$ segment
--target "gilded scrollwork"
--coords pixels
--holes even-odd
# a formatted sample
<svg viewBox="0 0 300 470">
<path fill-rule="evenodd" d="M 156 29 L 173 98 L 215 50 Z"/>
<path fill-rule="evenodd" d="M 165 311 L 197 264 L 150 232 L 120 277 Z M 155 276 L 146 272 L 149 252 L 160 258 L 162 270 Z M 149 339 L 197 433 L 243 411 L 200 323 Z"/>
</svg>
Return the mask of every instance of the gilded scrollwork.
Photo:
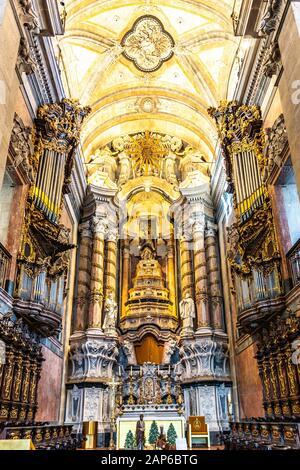
<svg viewBox="0 0 300 470">
<path fill-rule="evenodd" d="M 232 190 L 236 216 L 236 222 L 229 228 L 228 233 L 229 248 L 228 257 L 233 269 L 238 275 L 247 276 L 251 275 L 253 267 L 268 273 L 273 270 L 280 258 L 278 246 L 275 233 L 271 203 L 267 188 L 262 178 L 267 163 L 267 156 L 265 152 L 266 137 L 262 125 L 261 109 L 257 106 L 239 105 L 236 101 L 222 102 L 219 108 L 209 108 L 208 114 L 215 119 L 217 126 L 225 163 L 226 171 L 229 185 Z M 251 180 L 251 174 L 241 174 L 239 167 L 240 161 L 251 158 L 252 173 L 256 171 L 252 184 L 253 190 L 248 194 L 242 193 L 240 187 L 243 183 L 242 178 L 247 178 Z M 256 164 L 258 169 L 253 170 Z"/>
</svg>

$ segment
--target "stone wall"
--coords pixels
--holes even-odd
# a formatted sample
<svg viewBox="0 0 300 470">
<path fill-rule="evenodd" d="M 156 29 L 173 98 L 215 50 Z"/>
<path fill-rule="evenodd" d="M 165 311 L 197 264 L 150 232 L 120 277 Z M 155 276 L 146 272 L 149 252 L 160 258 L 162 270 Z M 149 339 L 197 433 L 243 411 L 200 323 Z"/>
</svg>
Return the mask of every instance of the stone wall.
<svg viewBox="0 0 300 470">
<path fill-rule="evenodd" d="M 1 52 L 0 57 L 0 187 L 1 187 L 6 164 L 6 159 L 13 123 L 14 114 L 18 95 L 19 81 L 15 70 L 16 66 L 20 38 L 20 34 L 16 22 L 13 11 L 8 1 L 4 14 L 2 24 L 0 18 L 0 48 Z"/>
<path fill-rule="evenodd" d="M 43 347 L 42 350 L 45 361 L 42 368 L 41 377 L 38 388 L 38 409 L 36 417 L 36 421 L 58 421 L 59 419 L 60 400 L 62 369 L 62 363 L 63 359 L 46 347 Z"/>
<path fill-rule="evenodd" d="M 254 357 L 255 353 L 254 345 L 251 345 L 241 352 L 236 356 L 237 374 L 237 378 L 239 394 L 240 410 L 240 418 L 249 417 L 255 417 L 264 416 L 264 410 L 262 404 L 262 388 L 256 360 Z"/>
</svg>

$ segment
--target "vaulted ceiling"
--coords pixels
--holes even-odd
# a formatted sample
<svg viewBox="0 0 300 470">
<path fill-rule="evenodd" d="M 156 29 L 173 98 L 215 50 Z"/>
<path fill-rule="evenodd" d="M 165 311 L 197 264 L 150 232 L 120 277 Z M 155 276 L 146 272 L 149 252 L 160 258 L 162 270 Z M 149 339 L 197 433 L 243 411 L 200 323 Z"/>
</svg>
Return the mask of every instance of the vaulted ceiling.
<svg viewBox="0 0 300 470">
<path fill-rule="evenodd" d="M 226 98 L 228 90 L 228 82 L 237 46 L 232 30 L 231 16 L 234 0 L 66 0 L 67 21 L 65 34 L 59 42 L 66 89 L 71 97 L 79 99 L 82 105 L 90 105 L 93 110 L 85 125 L 83 136 L 83 148 L 87 156 L 101 146 L 105 145 L 117 136 L 148 130 L 177 136 L 198 149 L 211 161 L 216 141 L 214 125 L 207 114 L 207 108 Z"/>
</svg>

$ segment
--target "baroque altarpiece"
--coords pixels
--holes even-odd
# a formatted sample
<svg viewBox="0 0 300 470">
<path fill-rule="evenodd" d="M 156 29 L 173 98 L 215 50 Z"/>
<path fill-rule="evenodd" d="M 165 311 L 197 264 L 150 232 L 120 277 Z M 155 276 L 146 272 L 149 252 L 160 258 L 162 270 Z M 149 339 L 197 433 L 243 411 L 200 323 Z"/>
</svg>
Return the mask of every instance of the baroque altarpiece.
<svg viewBox="0 0 300 470">
<path fill-rule="evenodd" d="M 138 409 L 146 412 L 156 406 L 163 410 L 171 406 L 180 415 L 205 415 L 213 434 L 226 426 L 231 400 L 231 385 L 227 336 L 224 323 L 221 279 L 219 269 L 218 238 L 209 186 L 209 166 L 202 155 L 181 140 L 172 136 L 148 132 L 118 137 L 89 157 L 87 168 L 89 184 L 80 225 L 80 242 L 78 260 L 77 293 L 74 311 L 73 333 L 70 339 L 70 365 L 67 386 L 66 422 L 80 425 L 82 421 L 97 419 L 101 426 L 100 434 L 110 429 L 111 421 L 124 414 Z"/>
</svg>

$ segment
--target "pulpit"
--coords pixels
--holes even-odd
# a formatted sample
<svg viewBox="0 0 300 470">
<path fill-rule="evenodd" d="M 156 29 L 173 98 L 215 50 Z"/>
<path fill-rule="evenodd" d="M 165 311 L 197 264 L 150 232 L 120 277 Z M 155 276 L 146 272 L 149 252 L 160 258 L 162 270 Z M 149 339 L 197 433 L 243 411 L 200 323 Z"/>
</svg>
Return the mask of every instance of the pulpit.
<svg viewBox="0 0 300 470">
<path fill-rule="evenodd" d="M 205 421 L 205 417 L 201 416 L 190 416 L 188 422 L 188 440 L 190 449 L 207 442 L 207 447 L 210 448 L 210 438 L 209 425 Z"/>
</svg>

